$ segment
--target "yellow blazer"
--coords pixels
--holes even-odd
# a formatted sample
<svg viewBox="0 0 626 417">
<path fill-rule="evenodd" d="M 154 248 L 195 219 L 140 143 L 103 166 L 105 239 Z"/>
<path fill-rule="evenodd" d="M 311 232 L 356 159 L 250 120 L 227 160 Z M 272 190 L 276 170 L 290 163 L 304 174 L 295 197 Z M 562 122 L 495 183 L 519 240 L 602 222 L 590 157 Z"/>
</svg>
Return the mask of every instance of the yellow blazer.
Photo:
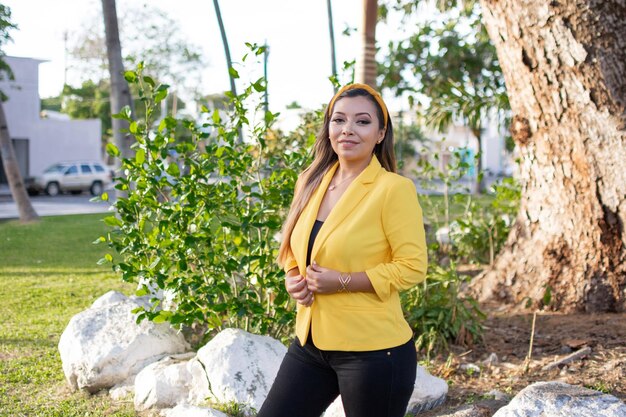
<svg viewBox="0 0 626 417">
<path fill-rule="evenodd" d="M 399 175 L 387 172 L 374 155 L 369 165 L 350 185 L 332 210 L 316 237 L 311 256 L 320 266 L 343 272 L 366 272 L 376 293 L 355 293 L 317 294 L 310 308 L 297 304 L 296 335 L 302 344 L 306 343 L 310 327 L 315 346 L 323 350 L 358 351 L 377 350 L 401 345 L 412 337 L 412 330 L 404 318 L 400 302 L 399 291 L 407 289 L 424 280 L 427 267 L 427 253 L 421 208 L 418 202 L 416 190 L 412 181 Z M 304 277 L 306 272 L 306 256 L 309 237 L 325 192 L 338 165 L 334 165 L 324 177 L 297 221 L 290 240 L 291 252 L 284 265 L 285 272 L 296 266 Z"/>
</svg>

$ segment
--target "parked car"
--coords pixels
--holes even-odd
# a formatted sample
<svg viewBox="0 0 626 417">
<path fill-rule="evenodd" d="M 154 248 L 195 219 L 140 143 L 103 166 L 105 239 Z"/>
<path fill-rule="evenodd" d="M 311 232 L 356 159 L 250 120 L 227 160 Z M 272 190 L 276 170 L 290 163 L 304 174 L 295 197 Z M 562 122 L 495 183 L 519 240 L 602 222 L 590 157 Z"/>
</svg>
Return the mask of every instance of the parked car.
<svg viewBox="0 0 626 417">
<path fill-rule="evenodd" d="M 50 196 L 54 196 L 64 192 L 70 192 L 73 194 L 79 194 L 85 191 L 89 190 L 92 195 L 101 195 L 106 187 L 112 180 L 112 172 L 103 164 L 99 162 L 89 161 L 73 161 L 69 162 L 60 162 L 47 168 L 41 176 L 32 177 L 26 178 L 26 186 L 29 193 L 34 194 L 44 191 Z"/>
</svg>

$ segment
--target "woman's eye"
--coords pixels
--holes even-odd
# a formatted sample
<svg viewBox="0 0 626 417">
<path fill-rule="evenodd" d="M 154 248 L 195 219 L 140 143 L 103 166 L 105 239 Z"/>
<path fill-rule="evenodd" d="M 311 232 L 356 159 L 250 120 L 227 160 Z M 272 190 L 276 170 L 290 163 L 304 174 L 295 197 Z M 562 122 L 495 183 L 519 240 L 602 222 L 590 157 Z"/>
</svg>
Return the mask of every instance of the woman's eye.
<svg viewBox="0 0 626 417">
<path fill-rule="evenodd" d="M 344 121 L 343 120 L 342 118 L 336 118 L 332 119 L 332 122 L 336 123 L 340 123 Z"/>
<path fill-rule="evenodd" d="M 372 122 L 369 120 L 360 120 L 358 121 L 357 122 L 357 123 L 365 125 L 369 124 Z"/>
</svg>

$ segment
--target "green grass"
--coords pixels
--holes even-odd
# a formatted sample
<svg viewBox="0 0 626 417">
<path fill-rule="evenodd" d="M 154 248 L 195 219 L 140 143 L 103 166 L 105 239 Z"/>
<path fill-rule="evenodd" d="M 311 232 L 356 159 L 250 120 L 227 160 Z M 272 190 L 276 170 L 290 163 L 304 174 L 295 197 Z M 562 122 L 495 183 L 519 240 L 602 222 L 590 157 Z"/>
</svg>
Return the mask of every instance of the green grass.
<svg viewBox="0 0 626 417">
<path fill-rule="evenodd" d="M 95 263 L 108 251 L 105 246 L 91 243 L 108 230 L 101 220 L 104 214 L 45 217 L 38 223 L 22 225 L 15 221 L 0 222 L 0 332 L 0 416 L 56 416 L 61 417 L 82 416 L 136 416 L 131 403 L 114 403 L 105 395 L 91 396 L 80 392 L 72 393 L 66 384 L 57 347 L 60 336 L 72 316 L 89 307 L 97 297 L 112 289 L 131 294 L 132 287 L 113 274 L 108 266 L 99 266 Z"/>
</svg>

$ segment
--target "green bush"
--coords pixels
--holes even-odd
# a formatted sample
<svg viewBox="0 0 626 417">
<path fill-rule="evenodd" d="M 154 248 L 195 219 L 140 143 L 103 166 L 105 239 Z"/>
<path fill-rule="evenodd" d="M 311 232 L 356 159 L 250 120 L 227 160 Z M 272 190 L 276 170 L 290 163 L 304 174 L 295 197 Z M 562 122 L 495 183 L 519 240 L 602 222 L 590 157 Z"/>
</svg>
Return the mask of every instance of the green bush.
<svg viewBox="0 0 626 417">
<path fill-rule="evenodd" d="M 505 178 L 504 180 L 493 186 L 493 192 L 495 197 L 489 206 L 484 207 L 471 200 L 465 216 L 457 219 L 450 229 L 450 236 L 456 256 L 472 263 L 493 264 L 495 256 L 504 244 L 508 236 L 511 226 L 519 208 L 520 195 L 520 187 L 513 178 Z"/>
<path fill-rule="evenodd" d="M 471 297 L 461 295 L 460 290 L 467 278 L 458 275 L 455 264 L 451 263 L 447 268 L 431 263 L 428 270 L 427 279 L 421 284 L 402 294 L 402 300 L 407 320 L 417 336 L 415 346 L 429 357 L 433 353 L 446 349 L 450 340 L 465 346 L 470 346 L 482 339 L 482 320 L 486 317 L 481 311 L 476 300 Z"/>
<path fill-rule="evenodd" d="M 146 115 L 142 121 L 132 120 L 129 108 L 116 115 L 130 122 L 129 133 L 135 138 L 134 157 L 121 160 L 121 169 L 125 175 L 116 179 L 116 188 L 127 195 L 118 197 L 114 205 L 117 214 L 105 220 L 113 229 L 104 239 L 120 256 L 103 258 L 127 281 L 139 283 L 138 295 L 154 294 L 165 289 L 165 297 L 151 297 L 152 307 L 138 310 L 138 320 L 147 318 L 156 322 L 166 321 L 177 326 L 198 326 L 207 336 L 226 327 L 235 327 L 284 339 L 290 334 L 294 315 L 294 307 L 283 285 L 283 274 L 275 262 L 279 245 L 277 237 L 298 175 L 308 158 L 304 150 L 286 149 L 272 153 L 266 143 L 265 136 L 277 114 L 260 111 L 262 100 L 257 99 L 266 87 L 263 78 L 251 84 L 239 96 L 230 96 L 232 108 L 227 115 L 202 109 L 209 122 L 199 126 L 192 121 L 166 117 L 154 128 L 153 114 L 160 101 L 166 98 L 168 85 L 157 85 L 140 67 L 124 74 L 129 83 L 137 84 Z M 121 152 L 114 146 L 109 144 L 108 152 L 118 158 Z M 181 128 L 187 132 L 187 141 L 176 140 Z M 240 131 L 249 132 L 249 141 L 240 141 Z M 263 50 L 252 46 L 252 52 L 258 55 Z M 261 121 L 249 121 L 261 113 Z M 250 112 L 250 102 L 256 104 Z"/>
</svg>

